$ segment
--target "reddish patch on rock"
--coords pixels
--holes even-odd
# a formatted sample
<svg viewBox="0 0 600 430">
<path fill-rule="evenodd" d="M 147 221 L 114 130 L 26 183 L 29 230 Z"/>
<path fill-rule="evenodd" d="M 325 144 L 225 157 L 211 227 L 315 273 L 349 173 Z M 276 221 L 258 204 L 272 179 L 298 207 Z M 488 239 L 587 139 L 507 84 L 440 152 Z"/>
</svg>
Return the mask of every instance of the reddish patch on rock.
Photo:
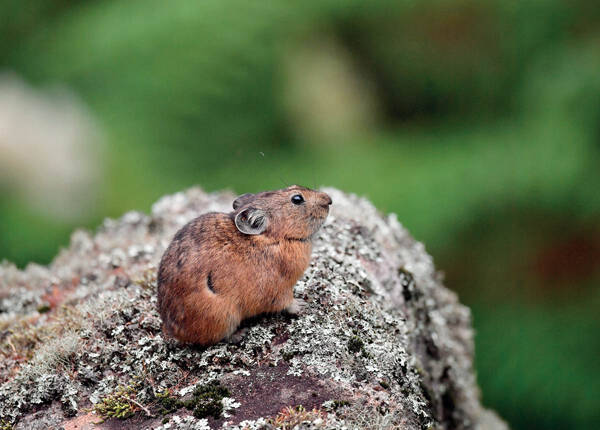
<svg viewBox="0 0 600 430">
<path fill-rule="evenodd" d="M 274 416 L 287 406 L 296 406 L 301 405 L 308 410 L 320 407 L 324 401 L 339 398 L 341 390 L 336 390 L 328 380 L 321 379 L 306 373 L 300 376 L 286 375 L 289 367 L 286 363 L 281 363 L 277 366 L 260 366 L 251 370 L 250 376 L 235 376 L 226 378 L 221 382 L 229 388 L 232 396 L 241 406 L 231 412 L 233 416 L 228 419 L 235 424 L 245 420 L 251 420 L 263 417 Z"/>
<path fill-rule="evenodd" d="M 161 424 L 162 418 L 152 418 L 144 417 L 138 414 L 130 418 L 124 419 L 111 418 L 102 423 L 101 427 L 97 426 L 94 428 L 97 430 L 101 429 L 104 430 L 121 430 L 140 429 L 153 428 L 158 426 Z"/>
<path fill-rule="evenodd" d="M 64 430 L 125 430 L 141 428 L 153 428 L 160 425 L 163 417 L 157 418 L 158 417 L 151 418 L 143 416 L 139 413 L 127 419 L 121 419 L 113 418 L 103 421 L 99 416 L 92 412 L 86 413 L 88 414 L 78 416 L 63 422 L 61 425 Z"/>
<path fill-rule="evenodd" d="M 97 428 L 96 425 L 100 420 L 98 416 L 90 412 L 84 415 L 78 416 L 61 423 L 62 427 L 66 430 L 91 430 Z"/>
<path fill-rule="evenodd" d="M 41 299 L 47 303 L 50 309 L 54 309 L 64 302 L 68 292 L 69 288 L 62 288 L 56 285 L 53 285 L 50 291 L 45 294 L 41 296 Z"/>
</svg>

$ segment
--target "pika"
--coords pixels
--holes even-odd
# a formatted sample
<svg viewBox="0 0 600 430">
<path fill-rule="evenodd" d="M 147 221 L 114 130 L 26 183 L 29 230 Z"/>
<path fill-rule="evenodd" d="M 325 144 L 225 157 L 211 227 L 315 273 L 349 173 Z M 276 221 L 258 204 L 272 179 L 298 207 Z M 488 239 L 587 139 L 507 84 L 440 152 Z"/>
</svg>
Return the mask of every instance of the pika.
<svg viewBox="0 0 600 430">
<path fill-rule="evenodd" d="M 185 343 L 210 345 L 232 335 L 244 319 L 264 313 L 273 313 L 285 310 L 296 314 L 303 304 L 293 298 L 293 286 L 308 267 L 312 248 L 312 239 L 327 217 L 332 200 L 328 194 L 295 185 L 279 190 L 241 195 L 234 200 L 232 213 L 207 213 L 192 220 L 178 231 L 161 259 L 158 272 L 158 307 L 163 323 L 163 333 Z"/>
</svg>

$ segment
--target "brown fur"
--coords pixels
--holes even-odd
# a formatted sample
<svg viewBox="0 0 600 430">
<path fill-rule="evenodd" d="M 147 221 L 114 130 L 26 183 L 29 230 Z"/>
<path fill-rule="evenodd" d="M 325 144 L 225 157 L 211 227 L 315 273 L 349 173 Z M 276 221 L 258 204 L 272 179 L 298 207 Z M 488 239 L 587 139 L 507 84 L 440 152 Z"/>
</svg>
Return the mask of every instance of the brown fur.
<svg viewBox="0 0 600 430">
<path fill-rule="evenodd" d="M 311 238 L 320 227 L 327 216 L 331 199 L 327 194 L 297 186 L 292 186 L 285 189 L 240 196 L 234 203 L 234 211 L 230 213 L 207 213 L 193 220 L 180 229 L 163 255 L 158 272 L 158 306 L 163 322 L 163 332 L 183 342 L 206 345 L 213 344 L 232 334 L 243 319 L 267 312 L 279 312 L 292 305 L 294 285 L 308 266 L 312 247 Z M 236 225 L 236 216 L 243 220 L 246 213 L 259 213 L 267 226 L 261 234 L 243 234 Z M 291 197 L 300 193 L 305 201 L 298 205 L 292 203 Z"/>
</svg>

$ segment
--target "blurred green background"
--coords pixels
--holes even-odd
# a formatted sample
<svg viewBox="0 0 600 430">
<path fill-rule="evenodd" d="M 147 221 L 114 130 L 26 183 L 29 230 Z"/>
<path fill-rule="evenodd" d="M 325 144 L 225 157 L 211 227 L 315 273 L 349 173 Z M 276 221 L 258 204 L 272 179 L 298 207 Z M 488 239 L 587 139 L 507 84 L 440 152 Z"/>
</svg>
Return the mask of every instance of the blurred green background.
<svg viewBox="0 0 600 430">
<path fill-rule="evenodd" d="M 106 216 L 117 216 L 130 209 L 148 211 L 156 198 L 197 184 L 208 190 L 230 188 L 240 193 L 284 187 L 284 183 L 333 186 L 369 197 L 382 212 L 394 212 L 415 237 L 426 244 L 447 282 L 473 310 L 476 331 L 477 368 L 484 404 L 498 411 L 514 429 L 600 428 L 600 57 L 600 7 L 597 0 L 461 0 L 400 2 L 331 0 L 293 2 L 110 0 L 4 0 L 0 5 L 0 256 L 23 266 L 30 261 L 48 263 L 76 226 L 94 227 Z"/>
</svg>

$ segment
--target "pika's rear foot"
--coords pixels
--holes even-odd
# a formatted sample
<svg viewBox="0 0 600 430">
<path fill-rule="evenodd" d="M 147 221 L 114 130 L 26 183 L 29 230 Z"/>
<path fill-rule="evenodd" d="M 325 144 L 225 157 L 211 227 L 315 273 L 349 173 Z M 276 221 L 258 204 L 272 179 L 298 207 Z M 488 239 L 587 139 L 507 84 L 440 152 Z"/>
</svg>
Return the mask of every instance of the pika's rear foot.
<svg viewBox="0 0 600 430">
<path fill-rule="evenodd" d="M 304 313 L 308 307 L 308 302 L 307 304 L 304 300 L 298 299 L 294 299 L 292 303 L 286 308 L 284 310 L 287 314 L 295 316 L 299 315 Z"/>
</svg>

